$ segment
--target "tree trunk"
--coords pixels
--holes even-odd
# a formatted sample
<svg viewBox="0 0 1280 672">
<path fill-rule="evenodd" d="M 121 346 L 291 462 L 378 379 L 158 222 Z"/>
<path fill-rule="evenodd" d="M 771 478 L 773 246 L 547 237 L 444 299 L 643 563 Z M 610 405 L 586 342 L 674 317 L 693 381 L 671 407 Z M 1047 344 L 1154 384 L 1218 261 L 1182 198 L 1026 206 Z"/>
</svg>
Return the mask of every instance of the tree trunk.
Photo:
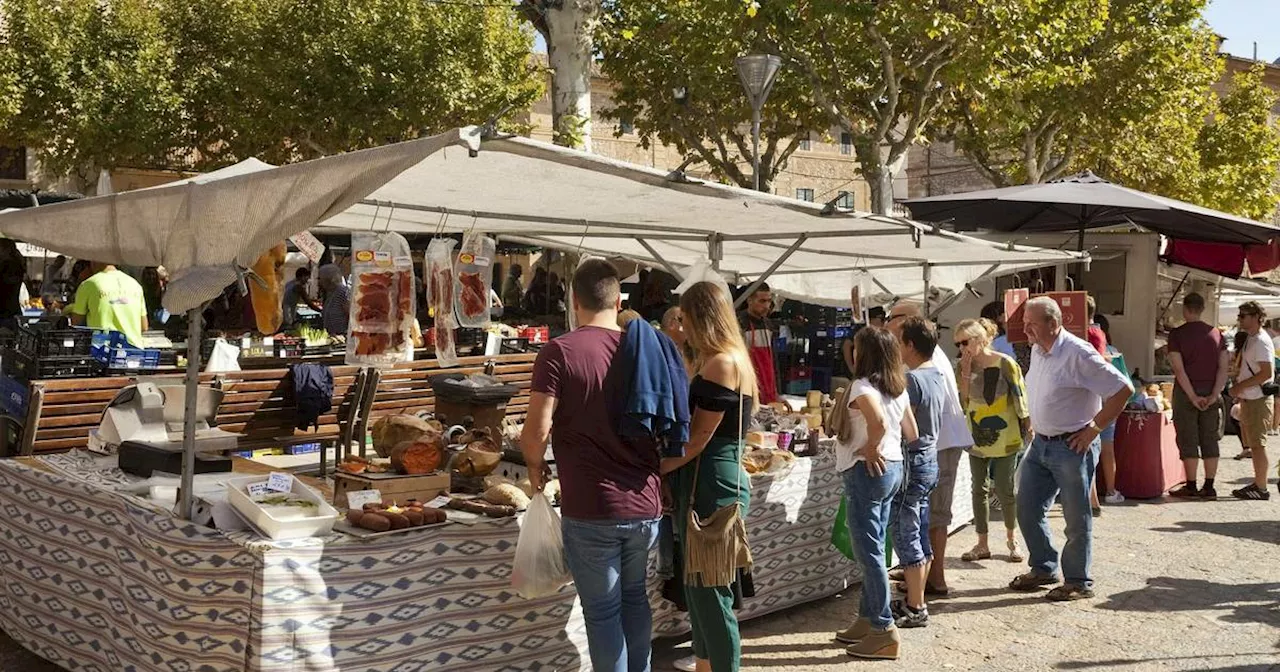
<svg viewBox="0 0 1280 672">
<path fill-rule="evenodd" d="M 552 71 L 551 94 L 555 144 L 591 151 L 591 70 L 594 49 L 592 35 L 598 21 L 600 10 L 600 0 L 566 0 L 558 7 L 544 9 L 547 32 L 548 63 Z"/>
<path fill-rule="evenodd" d="M 869 187 L 870 193 L 870 205 L 872 213 L 891 216 L 894 204 L 894 175 L 904 159 L 905 151 L 892 165 L 878 143 L 860 142 L 855 137 L 855 153 L 861 172 Z"/>
</svg>

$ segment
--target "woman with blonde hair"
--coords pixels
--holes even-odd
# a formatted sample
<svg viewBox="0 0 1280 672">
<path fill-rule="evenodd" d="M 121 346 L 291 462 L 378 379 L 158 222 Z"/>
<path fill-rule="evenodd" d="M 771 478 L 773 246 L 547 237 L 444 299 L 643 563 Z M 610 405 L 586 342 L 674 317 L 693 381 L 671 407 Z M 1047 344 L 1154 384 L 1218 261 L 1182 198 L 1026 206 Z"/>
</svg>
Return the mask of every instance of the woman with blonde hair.
<svg viewBox="0 0 1280 672">
<path fill-rule="evenodd" d="M 729 545 L 720 552 L 704 554 L 698 539 L 690 536 L 691 507 L 698 520 L 709 524 L 717 514 L 730 516 L 735 505 L 740 519 L 745 519 L 750 498 L 750 483 L 741 463 L 741 445 L 755 407 L 757 394 L 756 379 L 728 294 L 716 284 L 699 281 L 682 294 L 680 305 L 686 341 L 693 354 L 690 394 L 691 415 L 690 438 L 683 457 L 662 459 L 662 474 L 674 473 L 676 536 L 682 552 L 686 596 L 697 672 L 737 672 L 741 662 L 741 641 L 734 607 L 735 599 L 741 597 L 744 570 L 749 571 L 750 562 L 744 527 L 730 535 Z"/>
<path fill-rule="evenodd" d="M 1018 457 L 1030 429 L 1029 412 L 1021 369 L 1014 359 L 993 349 L 992 344 L 998 332 L 997 326 L 988 319 L 968 319 L 958 324 L 954 331 L 960 361 L 957 367 L 957 379 L 962 405 L 969 420 L 974 442 L 969 456 L 972 478 L 972 503 L 978 540 L 974 548 L 961 556 L 964 561 L 988 560 L 992 556 L 988 540 L 989 518 L 988 473 L 1000 504 L 1006 533 L 1009 562 L 1022 562 L 1024 558 L 1016 538 L 1017 523 L 1014 478 Z"/>
</svg>

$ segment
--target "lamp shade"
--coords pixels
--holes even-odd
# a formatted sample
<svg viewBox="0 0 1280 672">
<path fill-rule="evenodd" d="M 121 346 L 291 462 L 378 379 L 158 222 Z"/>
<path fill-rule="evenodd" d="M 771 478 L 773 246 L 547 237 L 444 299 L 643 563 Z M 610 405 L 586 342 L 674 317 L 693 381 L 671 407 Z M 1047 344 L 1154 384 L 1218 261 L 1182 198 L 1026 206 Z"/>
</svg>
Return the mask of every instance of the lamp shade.
<svg viewBox="0 0 1280 672">
<path fill-rule="evenodd" d="M 753 106 L 757 107 L 763 105 L 782 63 L 781 58 L 775 55 L 759 54 L 749 54 L 735 58 L 735 64 L 742 84 Z"/>
</svg>

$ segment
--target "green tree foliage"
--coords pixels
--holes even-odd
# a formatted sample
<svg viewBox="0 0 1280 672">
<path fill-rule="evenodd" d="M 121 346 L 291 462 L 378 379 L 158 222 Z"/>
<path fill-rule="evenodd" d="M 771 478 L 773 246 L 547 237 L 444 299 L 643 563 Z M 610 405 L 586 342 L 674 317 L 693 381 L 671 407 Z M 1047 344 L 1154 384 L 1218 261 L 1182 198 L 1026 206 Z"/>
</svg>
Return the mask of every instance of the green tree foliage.
<svg viewBox="0 0 1280 672">
<path fill-rule="evenodd" d="M 1258 220 L 1269 220 L 1275 216 L 1280 199 L 1277 176 L 1280 171 L 1280 123 L 1271 115 L 1279 96 L 1263 83 L 1264 67 L 1260 64 L 1249 71 L 1236 74 L 1229 89 L 1212 117 L 1201 128 L 1196 145 L 1199 155 L 1197 194 L 1191 200 L 1202 205 Z"/>
<path fill-rule="evenodd" d="M 850 134 L 861 172 L 870 185 L 873 211 L 888 213 L 893 205 L 893 178 L 903 169 L 911 146 L 924 141 L 952 92 L 983 76 L 1018 37 L 1031 7 L 1046 0 L 880 0 L 876 2 L 848 2 L 844 0 L 798 0 L 782 3 L 762 3 L 759 16 L 773 24 L 778 35 L 777 50 L 808 80 L 814 101 L 835 127 Z"/>
<path fill-rule="evenodd" d="M 1099 169 L 1098 158 L 1117 154 L 1117 139 L 1132 137 L 1129 151 L 1168 163 L 1189 157 L 1198 122 L 1186 129 L 1184 120 L 1204 118 L 1211 110 L 1210 88 L 1221 74 L 1215 37 L 1199 19 L 1206 0 L 1044 0 L 1036 3 L 1027 28 L 988 70 L 955 91 L 953 114 L 955 143 L 996 186 L 1049 181 L 1082 167 Z M 1185 179 L 1174 171 L 1152 164 L 1151 170 L 1169 180 Z M 1169 143 L 1180 136 L 1184 145 L 1176 148 Z"/>
<path fill-rule="evenodd" d="M 167 166 L 179 160 L 205 169 L 251 156 L 283 162 L 403 140 L 503 115 L 509 119 L 525 111 L 541 93 L 541 84 L 528 62 L 533 36 L 510 8 L 401 0 L 0 0 L 3 22 L 0 67 L 0 86 L 16 79 L 22 104 L 8 116 L 0 106 L 0 137 L 37 149 L 53 173 L 82 172 L 91 166 Z"/>
<path fill-rule="evenodd" d="M 756 14 L 756 9 L 742 0 L 707 0 L 664 2 L 640 0 L 606 3 L 603 24 L 595 42 L 601 51 L 603 72 L 615 86 L 612 108 L 604 112 L 613 118 L 631 121 L 645 149 L 655 142 L 671 145 L 708 168 L 715 177 L 749 188 L 753 185 L 752 166 L 751 108 L 737 74 L 734 59 L 766 42 L 772 35 L 769 24 Z M 807 133 L 829 128 L 829 119 L 814 103 L 809 81 L 798 72 L 784 69 L 778 75 L 762 112 L 760 164 L 762 190 L 768 192 Z"/>
</svg>

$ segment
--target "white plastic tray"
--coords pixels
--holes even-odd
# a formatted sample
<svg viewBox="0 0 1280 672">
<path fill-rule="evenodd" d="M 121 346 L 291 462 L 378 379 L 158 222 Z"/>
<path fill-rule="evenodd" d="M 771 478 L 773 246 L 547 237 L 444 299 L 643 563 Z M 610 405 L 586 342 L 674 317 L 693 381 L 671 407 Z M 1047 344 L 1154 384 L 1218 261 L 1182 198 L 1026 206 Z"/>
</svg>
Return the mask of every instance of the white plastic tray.
<svg viewBox="0 0 1280 672">
<path fill-rule="evenodd" d="M 294 520 L 280 520 L 272 516 L 248 496 L 246 489 L 252 483 L 264 483 L 268 480 L 266 476 L 260 475 L 228 479 L 226 483 L 228 501 L 237 512 L 267 537 L 274 540 L 294 539 L 326 535 L 332 532 L 334 524 L 338 518 L 338 512 L 315 491 L 294 477 L 292 495 L 308 499 L 318 504 L 317 515 Z"/>
</svg>

